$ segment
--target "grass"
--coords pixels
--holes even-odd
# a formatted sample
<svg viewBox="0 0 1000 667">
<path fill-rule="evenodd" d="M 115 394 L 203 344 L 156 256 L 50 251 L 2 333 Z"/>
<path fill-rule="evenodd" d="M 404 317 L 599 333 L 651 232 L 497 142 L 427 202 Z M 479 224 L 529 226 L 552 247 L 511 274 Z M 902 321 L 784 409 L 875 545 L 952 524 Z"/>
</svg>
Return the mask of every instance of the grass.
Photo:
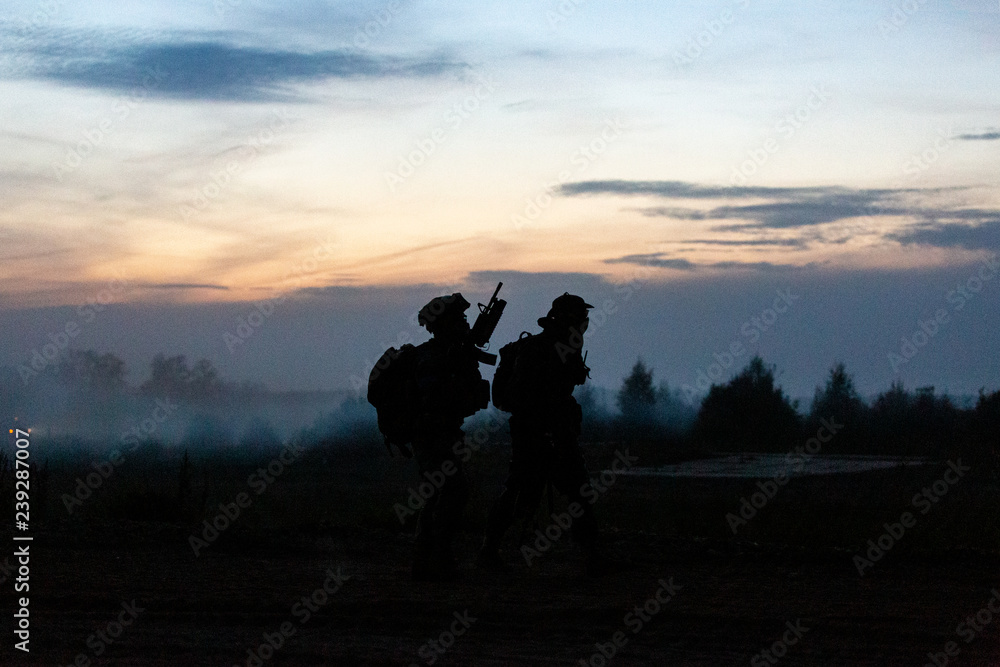
<svg viewBox="0 0 1000 667">
<path fill-rule="evenodd" d="M 33 510 L 50 521 L 141 520 L 188 526 L 193 530 L 219 513 L 219 503 L 231 503 L 240 492 L 248 493 L 253 503 L 227 533 L 227 539 L 248 539 L 274 532 L 304 532 L 345 528 L 411 533 L 416 525 L 413 516 L 401 525 L 394 509 L 419 482 L 413 460 L 390 458 L 381 444 L 370 438 L 312 446 L 258 495 L 247 479 L 275 458 L 279 450 L 261 451 L 250 461 L 237 450 L 191 452 L 187 492 L 181 492 L 180 473 L 184 451 L 148 444 L 130 455 L 69 515 L 63 503 L 63 494 L 73 495 L 78 480 L 92 471 L 93 452 L 83 447 L 57 449 L 38 437 L 35 451 L 49 451 L 47 497 L 32 496 Z M 1000 488 L 990 467 L 976 466 L 923 514 L 912 502 L 915 494 L 942 477 L 946 465 L 879 470 L 858 474 L 794 478 L 733 534 L 726 515 L 740 512 L 741 499 L 760 491 L 755 480 L 621 477 L 599 499 L 595 508 L 605 532 L 651 533 L 666 537 L 857 551 L 886 531 L 882 524 L 898 522 L 905 510 L 913 514 L 917 523 L 897 545 L 900 552 L 936 551 L 960 548 L 1000 552 Z M 509 454 L 509 445 L 499 435 L 473 455 L 464 467 L 472 490 L 464 527 L 471 534 L 481 534 L 489 507 L 500 492 Z M 655 448 L 668 449 L 664 442 L 601 442 L 583 446 L 589 468 L 596 472 L 610 463 L 616 450 L 626 448 L 645 465 L 657 465 L 677 459 Z M 537 518 L 539 527 L 547 524 L 547 504 L 543 501 Z M 557 497 L 557 511 L 566 504 Z"/>
</svg>

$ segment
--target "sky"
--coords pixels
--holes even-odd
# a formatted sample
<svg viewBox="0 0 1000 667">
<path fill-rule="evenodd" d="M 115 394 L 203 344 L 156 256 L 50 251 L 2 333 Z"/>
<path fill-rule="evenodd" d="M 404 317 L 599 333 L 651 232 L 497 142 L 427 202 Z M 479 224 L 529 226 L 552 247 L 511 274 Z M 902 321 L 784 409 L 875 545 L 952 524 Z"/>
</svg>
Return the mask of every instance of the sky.
<svg viewBox="0 0 1000 667">
<path fill-rule="evenodd" d="M 807 397 L 835 360 L 844 360 L 866 393 L 886 388 L 893 379 L 965 393 L 999 386 L 995 253 L 1000 241 L 1000 2 L 983 0 L 883 2 L 598 2 L 591 0 L 492 3 L 203 0 L 126 4 L 45 1 L 3 4 L 0 26 L 0 193 L 0 362 L 16 368 L 73 322 L 80 326 L 71 344 L 121 354 L 138 380 L 155 352 L 208 356 L 230 379 L 258 379 L 278 388 L 343 388 L 399 336 L 424 339 L 409 317 L 433 296 L 458 290 L 482 302 L 500 279 L 512 304 L 497 334 L 499 344 L 532 326 L 557 294 L 576 291 L 596 305 L 606 323 L 589 335 L 595 382 L 613 387 L 640 355 L 673 387 L 694 387 L 715 362 L 723 381 L 755 352 L 774 364 L 790 393 Z M 241 319 L 273 307 L 249 338 L 232 343 Z M 746 347 L 728 366 L 721 362 L 734 343 Z"/>
</svg>

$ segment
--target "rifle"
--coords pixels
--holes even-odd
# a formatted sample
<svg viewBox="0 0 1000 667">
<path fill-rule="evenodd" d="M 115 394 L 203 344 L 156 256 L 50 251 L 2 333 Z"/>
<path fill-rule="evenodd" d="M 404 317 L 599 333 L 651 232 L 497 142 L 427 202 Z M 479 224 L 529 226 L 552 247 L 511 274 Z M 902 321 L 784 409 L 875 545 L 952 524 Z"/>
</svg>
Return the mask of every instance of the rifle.
<svg viewBox="0 0 1000 667">
<path fill-rule="evenodd" d="M 501 317 L 507 301 L 496 298 L 502 286 L 501 280 L 487 305 L 479 303 L 478 307 L 480 311 L 474 324 L 471 329 L 468 340 L 472 344 L 476 358 L 479 362 L 491 365 L 496 365 L 497 355 L 486 352 L 483 348 L 487 347 L 490 339 Z"/>
</svg>

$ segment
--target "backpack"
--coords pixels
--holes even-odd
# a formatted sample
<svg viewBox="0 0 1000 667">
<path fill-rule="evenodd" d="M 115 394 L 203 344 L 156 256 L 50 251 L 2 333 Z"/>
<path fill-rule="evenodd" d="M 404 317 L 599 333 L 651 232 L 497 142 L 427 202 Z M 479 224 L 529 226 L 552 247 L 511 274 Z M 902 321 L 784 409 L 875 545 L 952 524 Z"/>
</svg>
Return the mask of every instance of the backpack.
<svg viewBox="0 0 1000 667">
<path fill-rule="evenodd" d="M 378 427 L 391 454 L 393 445 L 408 459 L 412 454 L 407 444 L 413 440 L 418 414 L 415 380 L 415 368 L 417 357 L 416 348 L 410 344 L 405 344 L 399 349 L 391 347 L 384 352 L 370 372 L 368 384 L 367 399 L 376 409 Z"/>
<path fill-rule="evenodd" d="M 500 410 L 507 412 L 511 412 L 517 409 L 520 397 L 517 388 L 513 386 L 512 381 L 518 356 L 532 336 L 529 332 L 522 332 L 518 339 L 503 346 L 499 351 L 499 361 L 494 376 L 492 387 L 492 401 L 494 406 Z"/>
</svg>

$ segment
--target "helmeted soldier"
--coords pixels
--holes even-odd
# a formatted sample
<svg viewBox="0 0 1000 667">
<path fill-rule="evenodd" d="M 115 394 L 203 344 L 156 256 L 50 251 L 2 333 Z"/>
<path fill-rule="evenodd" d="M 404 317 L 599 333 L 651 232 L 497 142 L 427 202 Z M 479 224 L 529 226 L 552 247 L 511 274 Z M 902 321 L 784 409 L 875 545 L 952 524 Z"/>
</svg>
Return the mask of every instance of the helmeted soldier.
<svg viewBox="0 0 1000 667">
<path fill-rule="evenodd" d="M 463 440 L 463 420 L 488 404 L 489 384 L 482 379 L 473 348 L 467 343 L 470 329 L 465 313 L 471 304 L 459 293 L 434 298 L 419 311 L 418 322 L 432 334 L 432 338 L 416 347 L 414 379 L 418 413 L 412 445 L 422 481 L 435 480 L 436 489 L 420 512 L 413 572 L 414 579 L 425 580 L 452 579 L 458 574 L 452 550 L 452 541 L 468 498 L 468 485 L 459 459 L 455 453 L 455 444 Z"/>
<path fill-rule="evenodd" d="M 565 293 L 555 299 L 546 316 L 538 320 L 542 333 L 521 339 L 506 391 L 505 409 L 511 411 L 510 426 L 512 454 L 508 476 L 501 495 L 489 513 L 486 535 L 478 562 L 482 567 L 503 570 L 506 566 L 498 552 L 504 534 L 515 518 L 525 520 L 534 514 L 549 483 L 571 503 L 578 503 L 581 514 L 570 527 L 574 540 L 584 548 L 588 557 L 588 573 L 600 574 L 607 570 L 610 562 L 600 544 L 597 524 L 591 505 L 581 494 L 590 480 L 578 443 L 581 430 L 582 410 L 572 394 L 576 386 L 584 384 L 590 373 L 582 357 L 583 337 L 589 325 L 588 310 L 593 307 L 578 296 Z"/>
</svg>

